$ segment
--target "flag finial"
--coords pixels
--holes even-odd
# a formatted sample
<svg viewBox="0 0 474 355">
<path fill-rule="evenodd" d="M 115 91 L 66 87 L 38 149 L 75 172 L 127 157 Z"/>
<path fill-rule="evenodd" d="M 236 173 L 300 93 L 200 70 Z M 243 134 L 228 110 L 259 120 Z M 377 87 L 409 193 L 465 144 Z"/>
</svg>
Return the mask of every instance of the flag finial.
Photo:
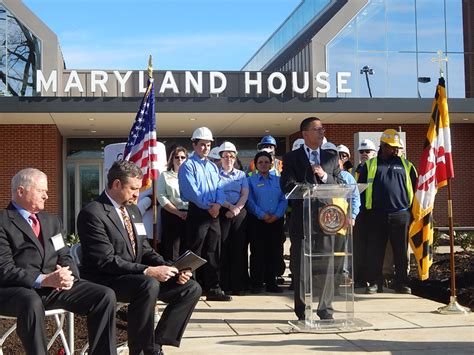
<svg viewBox="0 0 474 355">
<path fill-rule="evenodd" d="M 149 55 L 148 66 L 148 75 L 150 79 L 152 78 L 153 74 L 153 70 L 152 55 Z"/>
<path fill-rule="evenodd" d="M 439 63 L 440 77 L 444 77 L 443 65 L 441 64 L 444 62 L 448 62 L 448 58 L 447 57 L 443 57 L 443 52 L 442 50 L 438 50 L 437 52 L 438 56 L 437 58 L 431 58 L 432 63 L 433 62 L 437 62 Z"/>
</svg>

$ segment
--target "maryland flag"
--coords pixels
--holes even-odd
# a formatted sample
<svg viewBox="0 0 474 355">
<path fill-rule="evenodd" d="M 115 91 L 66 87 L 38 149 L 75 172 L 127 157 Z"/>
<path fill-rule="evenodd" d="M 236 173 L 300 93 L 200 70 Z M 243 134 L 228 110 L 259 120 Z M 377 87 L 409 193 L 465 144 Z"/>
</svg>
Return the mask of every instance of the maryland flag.
<svg viewBox="0 0 474 355">
<path fill-rule="evenodd" d="M 419 173 L 416 190 L 412 207 L 413 222 L 410 226 L 409 233 L 409 241 L 418 263 L 419 278 L 425 281 L 429 276 L 429 268 L 432 263 L 433 226 L 432 221 L 432 214 L 435 198 L 438 188 L 447 185 L 448 179 L 454 177 L 454 173 L 451 149 L 451 142 L 448 107 L 445 88 L 445 80 L 441 77 L 437 86 L 435 97 L 432 106 L 431 118 L 421 159 L 418 171 Z"/>
</svg>

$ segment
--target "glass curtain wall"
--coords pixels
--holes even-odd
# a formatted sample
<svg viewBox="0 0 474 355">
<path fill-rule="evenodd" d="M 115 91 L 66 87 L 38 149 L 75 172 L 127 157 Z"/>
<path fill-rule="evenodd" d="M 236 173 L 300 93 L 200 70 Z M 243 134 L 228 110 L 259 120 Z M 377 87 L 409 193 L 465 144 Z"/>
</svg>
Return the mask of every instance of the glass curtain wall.
<svg viewBox="0 0 474 355">
<path fill-rule="evenodd" d="M 443 64 L 449 97 L 465 98 L 464 56 L 462 12 L 462 0 L 370 0 L 351 22 L 327 45 L 327 68 L 329 73 L 335 73 L 340 71 L 351 72 L 352 93 L 344 96 L 359 97 L 433 97 L 439 74 L 439 64 L 431 60 L 438 57 L 437 51 L 441 49 L 449 61 Z M 331 86 L 330 97 L 337 97 L 335 75 L 331 75 Z"/>
<path fill-rule="evenodd" d="M 0 1 L 0 96 L 32 96 L 37 95 L 34 89 L 36 78 L 36 70 L 40 68 L 40 64 L 41 42 L 36 36 L 8 11 L 4 5 Z"/>
</svg>

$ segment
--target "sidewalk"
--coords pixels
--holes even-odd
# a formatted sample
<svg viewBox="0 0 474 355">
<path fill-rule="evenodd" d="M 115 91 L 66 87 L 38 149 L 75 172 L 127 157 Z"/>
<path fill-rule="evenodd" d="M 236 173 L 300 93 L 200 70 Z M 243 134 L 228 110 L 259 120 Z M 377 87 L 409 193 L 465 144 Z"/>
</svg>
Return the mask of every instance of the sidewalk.
<svg viewBox="0 0 474 355">
<path fill-rule="evenodd" d="M 435 312 L 442 304 L 410 295 L 395 294 L 386 289 L 386 293 L 373 295 L 355 294 L 355 318 L 369 324 L 361 330 L 350 332 L 332 331 L 323 330 L 318 333 L 294 333 L 288 322 L 296 319 L 292 309 L 293 302 L 291 291 L 276 295 L 269 294 L 236 296 L 232 302 L 208 302 L 201 298 L 186 331 L 180 348 L 164 347 L 166 355 L 179 354 L 199 355 L 204 354 L 273 354 L 326 354 L 343 353 L 360 354 L 369 352 L 375 354 L 474 354 L 474 314 L 464 315 L 442 315 Z"/>
</svg>

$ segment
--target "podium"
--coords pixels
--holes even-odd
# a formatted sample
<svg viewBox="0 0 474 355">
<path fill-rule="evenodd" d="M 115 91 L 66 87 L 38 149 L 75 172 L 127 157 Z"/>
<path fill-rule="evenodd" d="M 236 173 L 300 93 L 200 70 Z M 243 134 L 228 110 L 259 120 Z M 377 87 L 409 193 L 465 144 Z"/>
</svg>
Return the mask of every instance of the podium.
<svg viewBox="0 0 474 355">
<path fill-rule="evenodd" d="M 295 330 L 312 332 L 323 330 L 353 330 L 369 324 L 357 320 L 354 316 L 354 293 L 352 253 L 352 225 L 350 221 L 352 214 L 351 195 L 360 193 L 368 186 L 364 184 L 342 185 L 334 184 L 297 184 L 293 190 L 286 195 L 286 199 L 297 200 L 302 200 L 303 208 L 303 221 L 304 239 L 302 243 L 300 273 L 301 277 L 300 284 L 293 287 L 300 287 L 300 293 L 305 305 L 305 320 L 290 322 Z"/>
</svg>

